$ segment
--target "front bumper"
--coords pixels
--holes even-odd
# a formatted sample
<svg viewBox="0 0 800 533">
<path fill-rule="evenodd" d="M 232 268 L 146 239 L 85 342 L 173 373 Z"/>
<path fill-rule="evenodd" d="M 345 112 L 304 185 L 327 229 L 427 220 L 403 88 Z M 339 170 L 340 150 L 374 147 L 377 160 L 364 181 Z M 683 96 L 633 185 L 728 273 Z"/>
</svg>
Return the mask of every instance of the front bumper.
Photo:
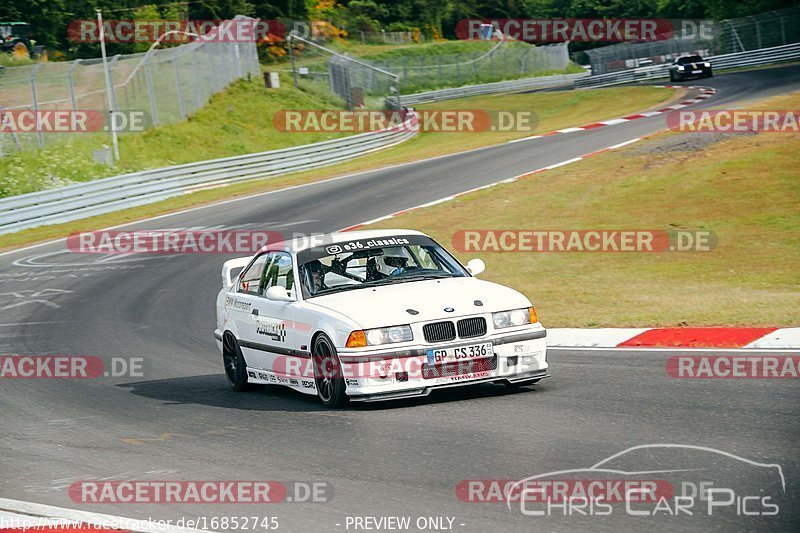
<svg viewBox="0 0 800 533">
<path fill-rule="evenodd" d="M 395 351 L 341 351 L 339 357 L 348 395 L 352 401 L 374 401 L 424 396 L 436 389 L 484 383 L 511 383 L 550 377 L 546 355 L 546 331 L 540 328 L 517 331 L 476 339 L 471 342 L 462 341 L 433 346 L 418 346 Z M 471 359 L 443 364 L 428 364 L 427 349 L 471 345 L 469 344 L 493 343 L 492 357 Z"/>
<path fill-rule="evenodd" d="M 688 68 L 683 71 L 675 71 L 675 77 L 681 79 L 697 78 L 701 78 L 709 76 L 712 72 L 712 67 L 701 67 L 699 68 L 694 68 L 692 69 Z"/>
</svg>

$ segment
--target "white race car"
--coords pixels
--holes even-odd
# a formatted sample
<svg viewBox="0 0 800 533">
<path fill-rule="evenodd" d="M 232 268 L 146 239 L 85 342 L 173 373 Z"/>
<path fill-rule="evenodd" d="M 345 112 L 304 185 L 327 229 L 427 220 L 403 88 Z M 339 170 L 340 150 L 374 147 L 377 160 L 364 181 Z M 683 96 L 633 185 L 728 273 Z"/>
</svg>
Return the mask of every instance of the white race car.
<svg viewBox="0 0 800 533">
<path fill-rule="evenodd" d="M 546 354 L 546 334 L 530 302 L 523 294 L 501 285 L 474 278 L 486 267 L 481 259 L 472 259 L 465 267 L 430 237 L 412 230 L 373 230 L 332 234 L 313 239 L 307 238 L 272 244 L 254 256 L 227 261 L 222 268 L 223 286 L 216 301 L 217 321 L 215 337 L 222 354 L 226 376 L 233 390 L 242 391 L 254 384 L 282 384 L 307 394 L 316 394 L 325 406 L 340 407 L 349 400 L 374 401 L 427 395 L 434 389 L 490 382 L 516 386 L 530 385 L 549 375 Z"/>
</svg>

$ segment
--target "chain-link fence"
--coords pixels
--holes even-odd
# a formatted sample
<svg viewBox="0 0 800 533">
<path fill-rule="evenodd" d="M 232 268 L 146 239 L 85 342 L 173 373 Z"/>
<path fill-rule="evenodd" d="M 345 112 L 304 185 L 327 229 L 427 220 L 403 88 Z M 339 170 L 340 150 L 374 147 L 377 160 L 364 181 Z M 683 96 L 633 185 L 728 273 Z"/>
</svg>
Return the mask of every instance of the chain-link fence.
<svg viewBox="0 0 800 533">
<path fill-rule="evenodd" d="M 348 108 L 381 106 L 383 99 L 396 102 L 398 93 L 407 94 L 434 89 L 536 76 L 547 73 L 563 71 L 570 63 L 566 43 L 538 47 L 516 41 L 485 42 L 484 49 L 469 52 L 437 54 L 408 52 L 386 59 L 360 59 L 348 56 L 295 36 L 291 48 L 293 56 L 292 73 L 297 86 L 325 97 L 334 96 L 339 104 Z"/>
<path fill-rule="evenodd" d="M 234 80 L 251 75 L 259 76 L 260 71 L 255 42 L 219 42 L 207 40 L 194 42 L 170 48 L 154 49 L 147 53 L 113 56 L 108 59 L 111 82 L 111 101 L 115 111 L 141 111 L 148 119 L 144 123 L 155 126 L 180 121 L 205 104 L 213 94 L 221 90 Z M 35 65 L 0 69 L 0 111 L 30 110 L 35 112 L 57 110 L 103 111 L 103 116 L 109 116 L 103 62 L 99 59 L 40 63 Z M 91 136 L 97 143 L 97 148 L 109 143 L 108 133 L 19 133 L 4 129 L 0 134 L 0 155 L 29 148 L 41 148 L 51 143 L 63 141 L 67 135 Z"/>
<path fill-rule="evenodd" d="M 396 100 L 400 88 L 398 75 L 380 68 L 370 62 L 347 56 L 320 44 L 306 39 L 292 33 L 289 38 L 289 45 L 293 82 L 297 87 L 314 94 L 333 105 L 350 109 L 367 107 L 378 110 L 382 107 L 384 98 L 391 96 Z"/>
<path fill-rule="evenodd" d="M 643 66 L 666 63 L 671 61 L 676 56 L 691 53 L 707 56 L 727 54 L 760 49 L 800 42 L 800 6 L 751 16 L 714 22 L 710 21 L 692 22 L 680 31 L 673 39 L 639 43 L 624 43 L 592 49 L 585 52 L 591 63 L 593 75 L 602 74 Z"/>
<path fill-rule="evenodd" d="M 543 46 L 535 46 L 515 41 L 500 41 L 487 52 L 474 52 L 429 56 L 404 57 L 394 60 L 376 61 L 372 63 L 385 70 L 399 73 L 404 93 L 408 94 L 432 89 L 482 83 L 540 75 L 547 72 L 560 71 L 566 68 L 569 62 L 568 50 L 566 43 Z"/>
</svg>

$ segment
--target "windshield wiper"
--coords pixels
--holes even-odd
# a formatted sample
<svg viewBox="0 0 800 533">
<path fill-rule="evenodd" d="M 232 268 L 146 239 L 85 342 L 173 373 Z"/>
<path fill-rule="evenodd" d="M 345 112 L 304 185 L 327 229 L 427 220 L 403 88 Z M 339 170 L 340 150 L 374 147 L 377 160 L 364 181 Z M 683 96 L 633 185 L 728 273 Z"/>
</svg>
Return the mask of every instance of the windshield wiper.
<svg viewBox="0 0 800 533">
<path fill-rule="evenodd" d="M 404 276 L 402 275 L 389 277 L 364 283 L 365 284 L 378 285 L 400 283 L 412 281 L 418 281 L 432 279 L 437 279 L 455 277 L 450 274 L 442 272 L 431 272 L 433 273 L 414 275 Z"/>
</svg>

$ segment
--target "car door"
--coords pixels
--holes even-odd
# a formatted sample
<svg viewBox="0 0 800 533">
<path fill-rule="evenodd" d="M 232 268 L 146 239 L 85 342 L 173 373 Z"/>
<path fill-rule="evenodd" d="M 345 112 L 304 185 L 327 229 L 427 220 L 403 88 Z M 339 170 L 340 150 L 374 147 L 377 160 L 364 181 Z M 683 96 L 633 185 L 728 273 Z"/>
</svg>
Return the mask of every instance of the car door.
<svg viewBox="0 0 800 533">
<path fill-rule="evenodd" d="M 272 370 L 276 367 L 276 359 L 290 355 L 295 350 L 296 331 L 292 327 L 295 301 L 277 301 L 266 298 L 266 291 L 273 286 L 283 287 L 291 297 L 296 293 L 291 254 L 284 252 L 271 252 L 266 255 L 264 269 L 256 293 L 252 295 L 252 307 L 249 326 L 243 331 L 247 331 L 247 344 L 257 368 Z"/>
<path fill-rule="evenodd" d="M 245 358 L 248 368 L 260 368 L 260 351 L 253 347 L 256 314 L 261 313 L 258 309 L 261 279 L 263 279 L 266 265 L 270 254 L 262 254 L 255 259 L 239 276 L 236 281 L 234 293 L 226 299 L 226 310 L 234 324 L 240 347 Z"/>
</svg>

